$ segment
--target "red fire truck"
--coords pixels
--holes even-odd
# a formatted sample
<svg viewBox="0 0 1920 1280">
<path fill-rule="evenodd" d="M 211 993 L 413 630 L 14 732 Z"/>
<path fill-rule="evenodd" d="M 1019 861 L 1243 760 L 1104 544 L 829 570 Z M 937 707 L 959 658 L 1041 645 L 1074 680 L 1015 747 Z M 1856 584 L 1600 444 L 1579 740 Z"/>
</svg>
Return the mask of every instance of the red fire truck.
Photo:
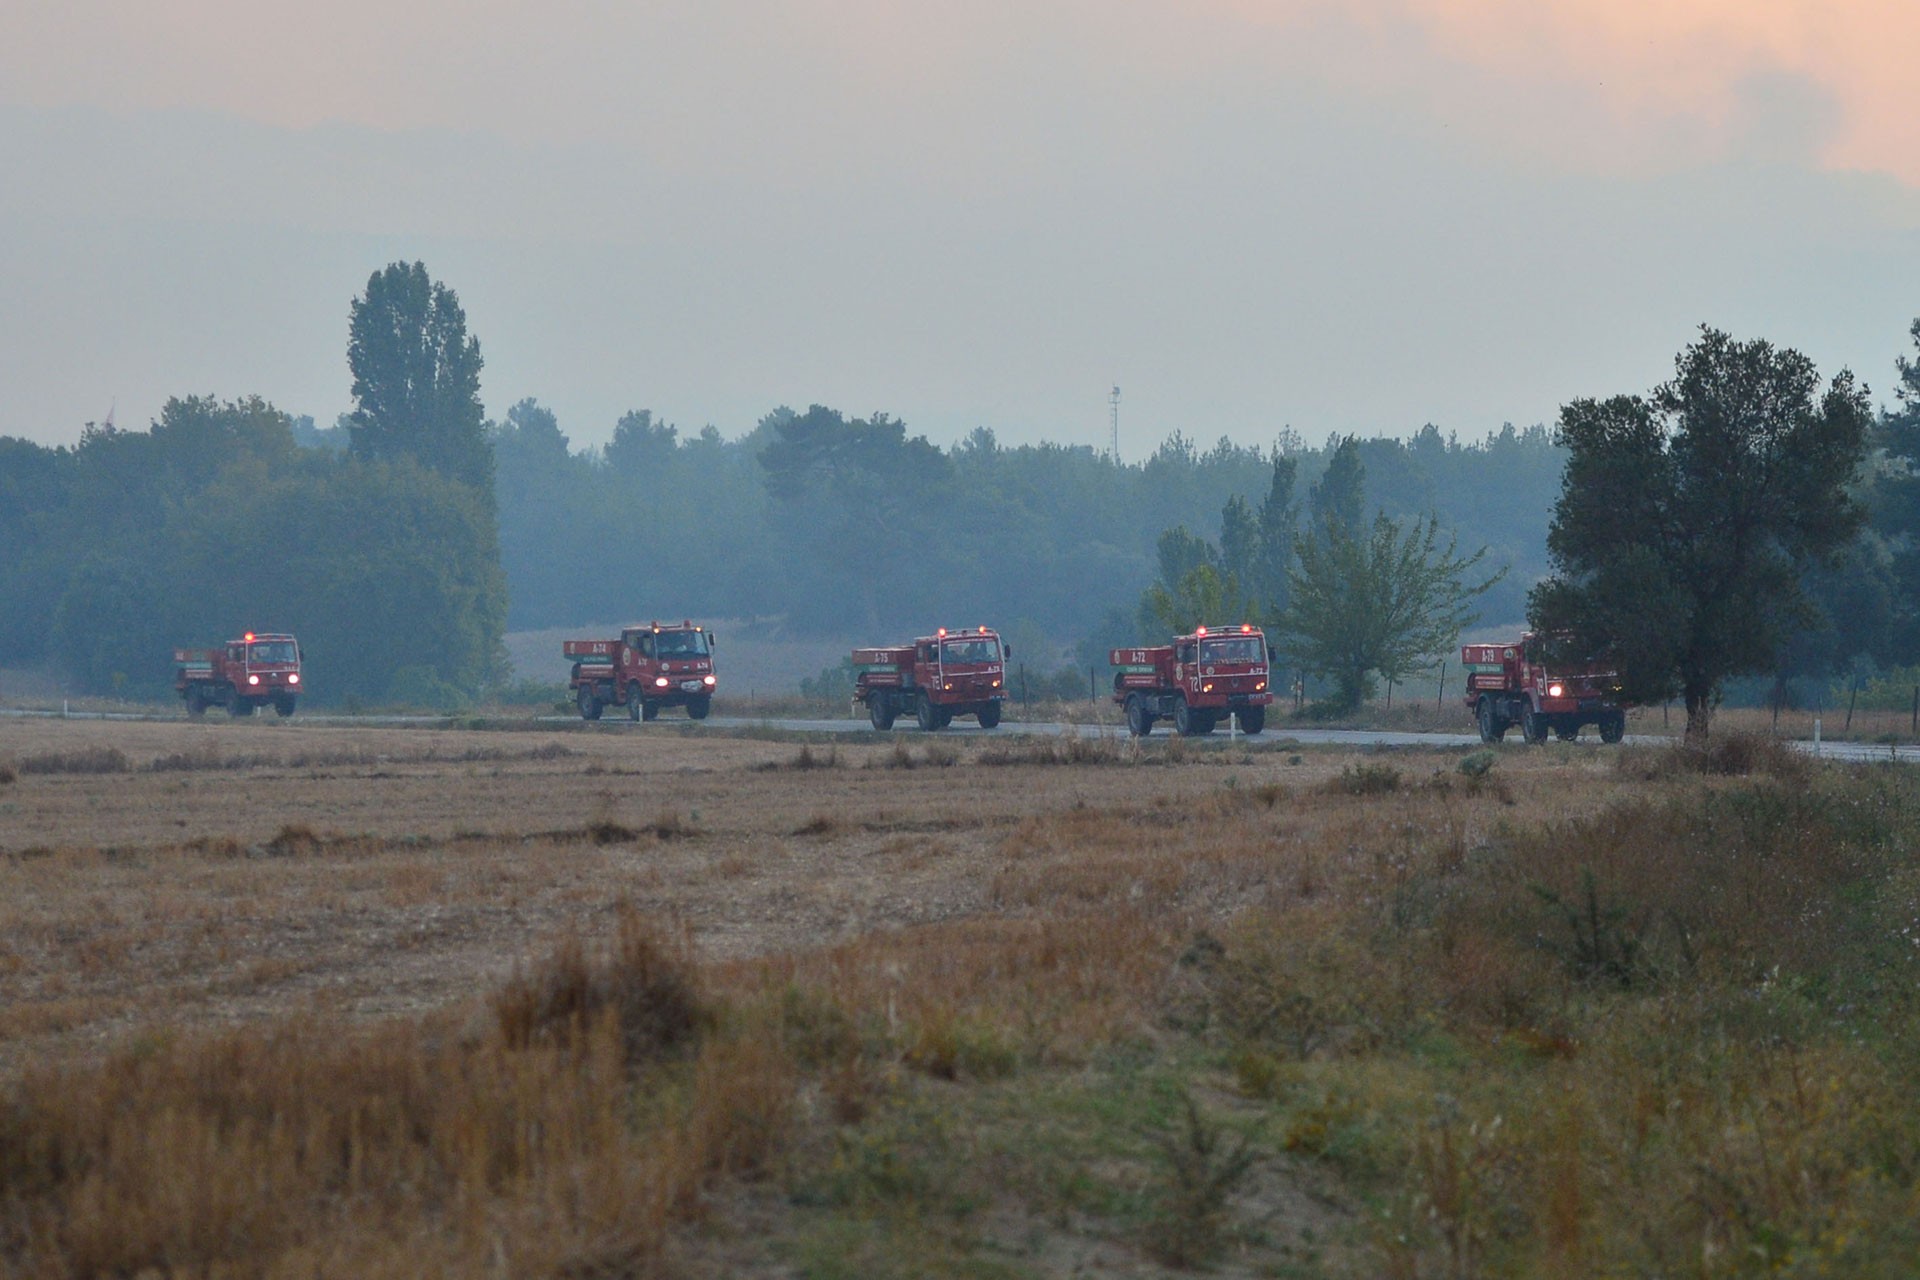
<svg viewBox="0 0 1920 1280">
<path fill-rule="evenodd" d="M 654 720 L 662 707 L 684 706 L 690 719 L 707 719 L 717 684 L 713 658 L 714 634 L 687 620 L 675 625 L 656 622 L 626 626 L 614 640 L 572 640 L 563 642 L 563 655 L 572 665 L 569 685 L 583 720 L 598 720 L 606 706 L 624 706 L 633 721 Z"/>
<path fill-rule="evenodd" d="M 1271 705 L 1268 652 L 1263 631 L 1248 623 L 1236 627 L 1210 628 L 1203 626 L 1165 646 L 1110 650 L 1110 663 L 1115 669 L 1113 699 L 1124 707 L 1128 727 L 1133 736 L 1147 736 L 1157 719 L 1172 718 L 1177 731 L 1184 736 L 1205 735 L 1230 715 L 1237 715 L 1240 728 L 1249 735 L 1263 732 L 1267 705 Z"/>
<path fill-rule="evenodd" d="M 865 702 L 874 729 L 889 730 L 898 716 L 912 712 L 922 730 L 945 728 L 956 715 L 974 715 L 982 729 L 992 729 L 1000 723 L 1005 695 L 1005 664 L 1013 654 L 994 631 L 984 627 L 950 631 L 944 627 L 905 646 L 854 649 L 855 699 Z"/>
<path fill-rule="evenodd" d="M 200 718 L 209 706 L 224 706 L 234 716 L 251 716 L 255 710 L 271 704 L 282 718 L 294 714 L 298 697 L 304 690 L 299 643 L 291 634 L 247 632 L 240 638 L 211 649 L 175 649 L 173 656 L 176 669 L 175 687 L 191 717 Z"/>
<path fill-rule="evenodd" d="M 1509 728 L 1518 723 L 1528 743 L 1544 743 L 1550 733 L 1565 741 L 1575 741 L 1583 725 L 1596 725 L 1604 743 L 1618 743 L 1624 735 L 1625 713 L 1618 700 L 1620 684 L 1617 671 L 1606 661 L 1583 655 L 1573 637 L 1559 634 L 1548 636 L 1529 632 L 1512 642 L 1463 645 L 1462 662 L 1467 674 L 1466 706 L 1475 714 L 1483 742 L 1500 742 Z"/>
</svg>

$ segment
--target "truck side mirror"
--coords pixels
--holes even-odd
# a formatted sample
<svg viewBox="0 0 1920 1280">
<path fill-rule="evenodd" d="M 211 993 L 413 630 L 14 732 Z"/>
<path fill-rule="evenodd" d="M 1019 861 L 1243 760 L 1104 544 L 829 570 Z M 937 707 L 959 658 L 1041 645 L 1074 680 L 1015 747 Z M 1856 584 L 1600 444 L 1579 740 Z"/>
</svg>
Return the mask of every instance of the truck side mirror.
<svg viewBox="0 0 1920 1280">
<path fill-rule="evenodd" d="M 1002 645 L 1004 660 L 1011 660 L 1014 652 L 1012 646 L 1010 645 Z"/>
<path fill-rule="evenodd" d="M 717 637 L 711 632 L 707 632 L 707 643 L 710 651 L 717 646 Z"/>
</svg>

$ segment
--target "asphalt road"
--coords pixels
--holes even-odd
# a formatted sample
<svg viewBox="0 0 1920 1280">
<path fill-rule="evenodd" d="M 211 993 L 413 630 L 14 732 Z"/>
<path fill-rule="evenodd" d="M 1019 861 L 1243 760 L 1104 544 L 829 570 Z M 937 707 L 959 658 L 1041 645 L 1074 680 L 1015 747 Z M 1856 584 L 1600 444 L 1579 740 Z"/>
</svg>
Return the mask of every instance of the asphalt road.
<svg viewBox="0 0 1920 1280">
<path fill-rule="evenodd" d="M 1478 734 L 1294 728 L 1275 728 L 1259 736 L 1238 738 L 1251 748 L 1276 748 L 1293 745 L 1340 745 L 1356 747 L 1455 748 L 1479 746 Z M 704 727 L 728 730 L 766 728 L 796 732 L 874 734 L 865 718 L 786 719 L 715 716 L 699 724 Z M 983 730 L 968 722 L 959 720 L 936 736 L 962 738 L 1000 734 L 1105 737 L 1122 737 L 1127 731 L 1120 725 L 1081 725 L 1052 722 L 1008 722 L 993 730 Z M 1802 740 L 1788 744 L 1824 759 L 1854 763 L 1887 762 L 1920 764 L 1920 746 L 1825 742 L 1818 744 Z M 383 715 L 342 716 L 300 712 L 297 723 L 348 726 L 445 726 L 450 718 L 432 715 Z M 161 721 L 183 719 L 185 714 L 45 710 L 0 708 L 0 718 L 62 718 L 111 721 Z M 527 723 L 554 726 L 578 723 L 576 715 L 536 717 Z M 1670 739 L 1657 736 L 1632 735 L 1625 740 L 1630 744 L 1657 745 Z M 670 712 L 654 725 L 688 726 L 689 722 Z M 890 732 L 908 740 L 921 734 L 909 723 Z M 609 715 L 599 723 L 610 728 L 626 726 L 626 720 Z M 1153 738 L 1172 737 L 1170 727 L 1156 727 Z M 1216 741 L 1228 739 L 1224 725 L 1208 737 Z M 1598 744 L 1590 731 L 1581 742 Z M 215 711 L 208 718 L 217 723 L 223 714 Z M 1518 733 L 1509 733 L 1508 742 L 1518 742 Z M 635 725 L 631 731 L 644 732 L 647 728 Z"/>
</svg>

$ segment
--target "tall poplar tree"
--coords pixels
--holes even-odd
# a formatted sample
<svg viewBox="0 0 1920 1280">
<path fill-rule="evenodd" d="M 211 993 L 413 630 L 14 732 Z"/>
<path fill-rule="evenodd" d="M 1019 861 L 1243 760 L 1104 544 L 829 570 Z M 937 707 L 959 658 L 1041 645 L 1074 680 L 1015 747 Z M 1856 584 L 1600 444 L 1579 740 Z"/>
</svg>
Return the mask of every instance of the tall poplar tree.
<svg viewBox="0 0 1920 1280">
<path fill-rule="evenodd" d="M 494 469 L 479 394 L 479 377 L 483 363 L 478 340 L 467 333 L 465 314 L 454 291 L 430 278 L 422 262 L 391 264 L 370 276 L 365 294 L 351 303 L 348 357 L 355 408 L 349 419 L 352 452 L 363 460 L 393 460 L 408 456 L 433 471 L 474 487 L 491 503 Z"/>
</svg>

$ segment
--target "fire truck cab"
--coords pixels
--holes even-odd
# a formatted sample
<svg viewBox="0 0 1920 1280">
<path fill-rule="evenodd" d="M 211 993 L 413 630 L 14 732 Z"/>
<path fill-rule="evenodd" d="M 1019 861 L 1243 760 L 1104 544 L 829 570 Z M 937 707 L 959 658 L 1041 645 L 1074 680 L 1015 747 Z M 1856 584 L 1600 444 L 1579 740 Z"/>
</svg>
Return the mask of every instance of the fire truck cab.
<svg viewBox="0 0 1920 1280">
<path fill-rule="evenodd" d="M 607 706 L 623 706 L 633 721 L 653 721 L 663 707 L 684 706 L 690 719 L 702 720 L 708 717 L 717 686 L 713 633 L 687 619 L 679 624 L 648 623 L 624 627 L 618 639 L 563 641 L 563 657 L 571 664 L 569 685 L 583 720 L 598 720 Z"/>
<path fill-rule="evenodd" d="M 1515 641 L 1463 645 L 1461 658 L 1468 677 L 1464 703 L 1474 713 L 1483 742 L 1500 742 L 1509 728 L 1518 724 L 1527 743 L 1544 743 L 1549 735 L 1573 742 L 1584 725 L 1596 726 L 1604 743 L 1618 743 L 1624 735 L 1625 713 L 1618 699 L 1620 683 L 1616 669 L 1603 657 L 1584 654 L 1575 637 L 1559 633 L 1548 635 L 1528 632 Z"/>
<path fill-rule="evenodd" d="M 866 704 L 872 726 L 878 730 L 890 730 L 896 718 L 911 712 L 922 730 L 931 731 L 946 727 L 956 715 L 973 715 L 982 729 L 993 729 L 1000 723 L 1005 697 L 1005 665 L 1013 653 L 993 630 L 983 626 L 973 629 L 938 629 L 934 635 L 919 637 L 910 645 L 856 649 L 851 653 L 855 671 L 854 698 Z"/>
<path fill-rule="evenodd" d="M 1205 735 L 1230 716 L 1237 716 L 1240 729 L 1251 735 L 1263 732 L 1266 709 L 1271 703 L 1269 656 L 1263 630 L 1250 624 L 1219 628 L 1197 627 L 1194 633 L 1177 637 L 1171 645 L 1110 650 L 1110 665 L 1115 668 L 1113 700 L 1124 708 L 1130 733 L 1147 737 L 1157 719 L 1170 718 L 1182 736 Z"/>
</svg>

